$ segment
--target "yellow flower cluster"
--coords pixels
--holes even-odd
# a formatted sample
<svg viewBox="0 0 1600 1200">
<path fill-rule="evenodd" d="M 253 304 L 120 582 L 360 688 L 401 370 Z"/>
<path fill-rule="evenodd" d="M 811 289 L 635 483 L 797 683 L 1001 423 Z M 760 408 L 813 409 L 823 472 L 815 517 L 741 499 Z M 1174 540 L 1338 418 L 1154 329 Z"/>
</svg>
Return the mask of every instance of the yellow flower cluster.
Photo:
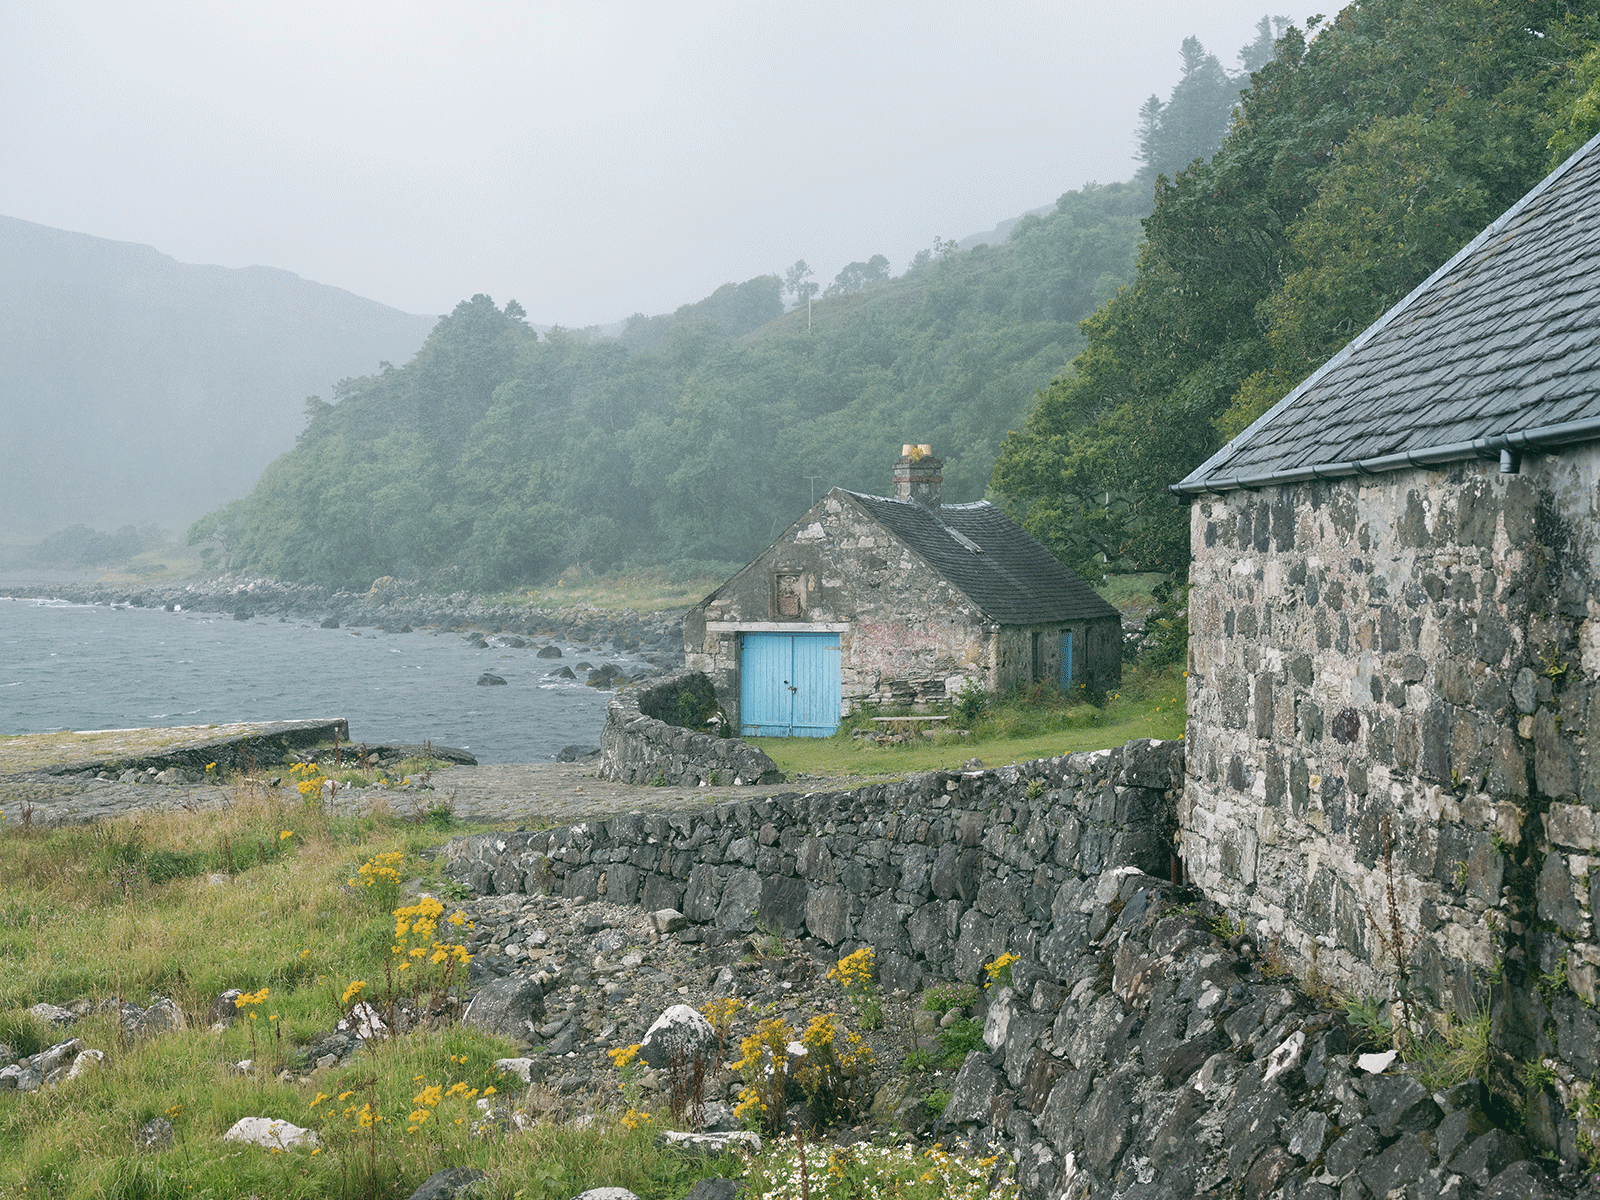
<svg viewBox="0 0 1600 1200">
<path fill-rule="evenodd" d="M 343 994 L 341 1003 L 347 1009 L 367 985 L 367 980 L 355 980 L 348 986 Z"/>
<path fill-rule="evenodd" d="M 296 763 L 290 766 L 290 775 L 300 777 L 295 780 L 296 787 L 303 798 L 311 799 L 321 795 L 325 781 L 318 764 L 314 762 Z"/>
<path fill-rule="evenodd" d="M 637 1043 L 626 1047 L 614 1048 L 606 1052 L 612 1061 L 614 1067 L 620 1072 L 625 1072 L 634 1065 L 642 1044 Z"/>
<path fill-rule="evenodd" d="M 458 911 L 444 919 L 444 905 L 434 897 L 424 895 L 416 904 L 394 909 L 396 942 L 391 952 L 402 960 L 396 970 L 405 971 L 412 961 L 426 959 L 435 965 L 448 963 L 465 964 L 472 958 L 463 944 L 438 941 L 434 937 L 441 918 L 456 928 L 471 927 L 462 912 Z M 410 938 L 415 938 L 419 944 L 407 945 Z"/>
<path fill-rule="evenodd" d="M 748 1084 L 740 1091 L 734 1114 L 741 1120 L 758 1120 L 765 1124 L 781 1124 L 783 1112 L 788 1075 L 788 1047 L 793 1035 L 787 1022 L 774 1016 L 763 1021 L 755 1033 L 742 1039 L 740 1045 L 741 1059 L 731 1064 L 733 1070 L 742 1071 Z"/>
<path fill-rule="evenodd" d="M 399 868 L 403 861 L 404 851 L 394 851 L 375 855 L 367 860 L 348 881 L 350 886 L 363 886 L 371 888 L 384 880 L 397 886 L 402 882 Z"/>
<path fill-rule="evenodd" d="M 257 992 L 252 993 L 244 992 L 235 998 L 235 1006 L 240 1009 L 253 1005 L 258 1006 L 264 1003 L 271 990 L 267 987 L 263 987 Z"/>
<path fill-rule="evenodd" d="M 651 1123 L 653 1118 L 649 1112 L 641 1111 L 630 1107 L 621 1118 L 621 1124 L 626 1128 L 632 1130 Z"/>
<path fill-rule="evenodd" d="M 997 982 L 1008 987 L 1011 983 L 1011 965 L 1020 960 L 1016 953 L 1006 952 L 992 962 L 985 965 L 984 969 L 988 977 L 985 987 L 991 987 Z"/>
<path fill-rule="evenodd" d="M 417 1133 L 444 1101 L 456 1098 L 469 1102 L 481 1095 L 479 1089 L 470 1087 L 465 1082 L 457 1081 L 447 1089 L 441 1084 L 426 1085 L 412 1100 L 415 1109 L 408 1115 L 409 1124 L 406 1133 Z M 492 1095 L 496 1091 L 492 1086 L 483 1090 L 483 1095 Z M 424 1077 L 416 1076 L 413 1081 L 420 1083 Z"/>
<path fill-rule="evenodd" d="M 861 990 L 871 983 L 875 962 L 875 953 L 870 946 L 864 946 L 853 953 L 838 961 L 835 967 L 828 972 L 828 978 L 839 982 L 846 991 L 854 991 Z"/>
</svg>

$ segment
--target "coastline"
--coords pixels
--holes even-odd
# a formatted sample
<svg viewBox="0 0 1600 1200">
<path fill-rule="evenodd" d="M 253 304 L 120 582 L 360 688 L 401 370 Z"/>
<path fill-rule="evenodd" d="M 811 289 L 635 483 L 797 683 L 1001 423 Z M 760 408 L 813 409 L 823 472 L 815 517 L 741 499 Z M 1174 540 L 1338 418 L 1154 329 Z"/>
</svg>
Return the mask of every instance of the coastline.
<svg viewBox="0 0 1600 1200">
<path fill-rule="evenodd" d="M 392 580 L 363 593 L 240 576 L 147 584 L 64 578 L 68 572 L 20 572 L 0 577 L 0 599 L 59 600 L 78 604 L 173 609 L 230 615 L 239 620 L 269 617 L 321 623 L 335 621 L 342 627 L 402 630 L 406 627 L 461 631 L 474 629 L 494 635 L 556 638 L 573 645 L 610 643 L 618 649 L 637 650 L 659 672 L 681 667 L 684 657 L 681 626 L 683 609 L 641 614 L 631 609 L 609 610 L 586 604 L 553 610 L 531 605 L 491 604 L 466 591 L 443 595 L 415 592 Z"/>
</svg>

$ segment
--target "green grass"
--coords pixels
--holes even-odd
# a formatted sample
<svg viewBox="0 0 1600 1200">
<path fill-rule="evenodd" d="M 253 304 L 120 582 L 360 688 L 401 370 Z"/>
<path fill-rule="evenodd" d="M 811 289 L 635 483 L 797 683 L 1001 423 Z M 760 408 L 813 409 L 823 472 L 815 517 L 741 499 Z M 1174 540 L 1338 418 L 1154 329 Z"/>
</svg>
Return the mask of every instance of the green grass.
<svg viewBox="0 0 1600 1200">
<path fill-rule="evenodd" d="M 1186 680 L 1181 668 L 1173 666 L 1153 672 L 1127 672 L 1124 685 L 1099 708 L 1044 686 L 991 703 L 989 714 L 974 725 L 969 738 L 961 738 L 952 730 L 938 730 L 932 740 L 917 739 L 900 745 L 885 746 L 852 737 L 853 729 L 871 726 L 876 711 L 855 714 L 843 723 L 839 733 L 829 738 L 750 738 L 787 773 L 826 777 L 894 775 L 931 770 L 958 770 L 969 758 L 980 758 L 987 768 L 1079 751 L 1117 746 L 1136 738 L 1176 739 L 1183 736 L 1186 718 Z"/>
<path fill-rule="evenodd" d="M 277 1080 L 302 1046 L 329 1033 L 343 1011 L 343 991 L 353 980 L 367 980 L 364 995 L 382 1000 L 396 924 L 391 909 L 405 880 L 448 895 L 435 862 L 417 857 L 439 834 L 391 815 L 333 818 L 287 789 L 271 791 L 239 785 L 232 806 L 195 812 L 147 813 L 95 826 L 0 829 L 0 964 L 0 1040 L 27 1055 L 72 1035 L 108 1055 L 104 1066 L 56 1088 L 0 1095 L 0 1196 L 107 1197 L 404 1197 L 442 1165 L 475 1165 L 495 1174 L 494 1196 L 565 1199 L 597 1180 L 630 1188 L 646 1199 L 677 1197 L 718 1163 L 695 1165 L 654 1145 L 649 1127 L 630 1131 L 613 1118 L 583 1132 L 545 1124 L 512 1136 L 470 1137 L 477 1095 L 499 1088 L 499 1103 L 521 1101 L 522 1084 L 497 1078 L 491 1063 L 515 1052 L 510 1045 L 449 1023 L 372 1046 L 306 1084 Z M 66 1031 L 42 1024 L 25 1011 L 35 1003 L 122 1000 L 145 1006 L 157 993 L 176 1000 L 189 1028 L 148 1040 L 130 1041 L 110 1011 L 93 1011 Z M 229 1125 L 246 1115 L 276 1118 L 319 1131 L 324 1150 L 277 1153 L 220 1141 Z M 248 1016 L 217 1032 L 206 1018 L 212 1000 L 229 986 L 266 994 Z M 135 1154 L 132 1133 L 158 1115 L 171 1120 L 177 1141 L 171 1150 Z M 373 889 L 346 886 L 362 864 L 383 852 L 402 855 L 396 874 Z M 477 1094 L 444 1097 L 420 1124 L 412 1118 L 423 1086 L 457 1084 Z M 359 1106 L 371 1101 L 382 1118 L 372 1130 L 359 1128 Z M 229 1072 L 228 1065 L 248 1057 L 266 1068 L 248 1077 Z M 443 923 L 438 938 L 457 936 Z"/>
<path fill-rule="evenodd" d="M 602 576 L 586 574 L 575 568 L 567 571 L 557 583 L 547 586 L 530 586 L 486 598 L 490 603 L 521 604 L 550 609 L 589 605 L 613 611 L 627 609 L 642 613 L 687 608 L 698 603 L 740 569 L 743 563 L 692 561 L 680 564 L 648 567 L 625 566 Z"/>
</svg>

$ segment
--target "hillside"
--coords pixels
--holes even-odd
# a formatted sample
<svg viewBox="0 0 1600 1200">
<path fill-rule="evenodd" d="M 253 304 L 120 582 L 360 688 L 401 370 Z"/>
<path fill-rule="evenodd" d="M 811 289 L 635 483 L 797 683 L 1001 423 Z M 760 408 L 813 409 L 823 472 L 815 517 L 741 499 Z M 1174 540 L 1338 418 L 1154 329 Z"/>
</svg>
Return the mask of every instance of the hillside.
<svg viewBox="0 0 1600 1200">
<path fill-rule="evenodd" d="M 0 478 L 0 539 L 31 537 L 73 522 L 105 527 L 150 522 L 180 530 L 198 515 L 238 494 L 276 456 L 291 446 L 301 425 L 304 396 L 328 393 L 335 380 L 370 370 L 381 359 L 402 364 L 419 348 L 436 318 L 406 314 L 350 293 L 265 266 L 236 269 L 180 263 L 150 247 L 92 237 L 0 216 L 0 409 L 12 453 Z"/>
<path fill-rule="evenodd" d="M 880 492 L 902 442 L 932 442 L 945 459 L 945 495 L 956 501 L 982 497 L 1000 440 L 1024 419 L 1035 393 L 1082 345 L 1076 324 L 1133 275 L 1145 193 L 1122 183 L 1066 193 L 1049 216 L 1023 218 L 1004 244 L 959 252 L 949 243 L 921 257 L 903 276 L 783 314 L 777 276 L 757 277 L 665 317 L 637 318 L 614 340 L 553 329 L 540 336 L 513 306 L 474 296 L 441 321 L 411 364 L 343 383 L 332 404 L 314 403 L 297 447 L 271 464 L 251 496 L 197 525 L 196 537 L 215 537 L 234 567 L 293 580 L 363 588 L 382 575 L 425 579 L 434 587 L 492 588 L 547 578 L 573 564 L 743 559 L 755 553 L 818 494 L 833 486 Z"/>
</svg>

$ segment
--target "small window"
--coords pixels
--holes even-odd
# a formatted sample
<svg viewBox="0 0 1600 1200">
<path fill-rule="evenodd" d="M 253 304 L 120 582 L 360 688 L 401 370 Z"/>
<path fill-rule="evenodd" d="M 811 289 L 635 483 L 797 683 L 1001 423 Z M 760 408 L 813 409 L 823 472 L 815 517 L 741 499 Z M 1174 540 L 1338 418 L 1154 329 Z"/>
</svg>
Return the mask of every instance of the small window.
<svg viewBox="0 0 1600 1200">
<path fill-rule="evenodd" d="M 803 614 L 804 602 L 803 580 L 801 574 L 776 574 L 774 610 L 776 618 L 797 617 Z"/>
</svg>

